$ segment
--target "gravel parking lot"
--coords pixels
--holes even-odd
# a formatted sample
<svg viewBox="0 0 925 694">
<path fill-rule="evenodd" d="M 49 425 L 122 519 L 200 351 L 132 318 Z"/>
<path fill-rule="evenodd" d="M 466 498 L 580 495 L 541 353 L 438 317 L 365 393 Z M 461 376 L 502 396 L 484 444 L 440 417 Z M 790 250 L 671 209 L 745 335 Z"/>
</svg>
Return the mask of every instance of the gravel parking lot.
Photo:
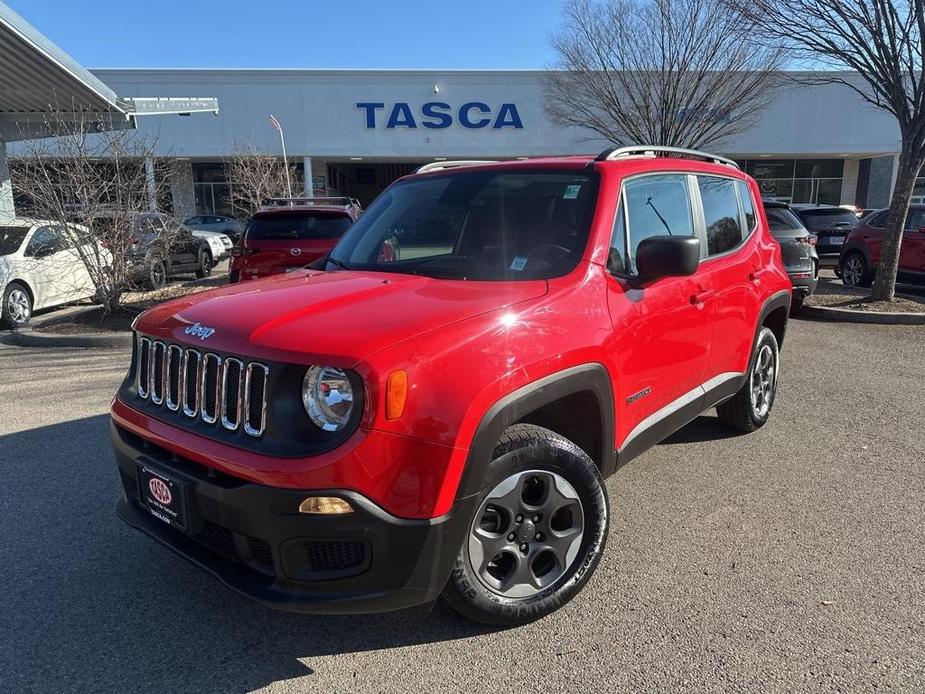
<svg viewBox="0 0 925 694">
<path fill-rule="evenodd" d="M 5 691 L 141 692 L 440 691 L 745 692 L 925 690 L 925 357 L 925 328 L 793 322 L 783 354 L 781 391 L 770 424 L 754 435 L 729 437 L 710 413 L 622 470 L 608 484 L 614 511 L 607 554 L 589 586 L 568 607 L 539 623 L 513 630 L 492 631 L 465 624 L 444 608 L 365 617 L 316 617 L 275 613 L 251 603 L 118 521 L 112 509 L 119 487 L 109 448 L 106 408 L 127 364 L 127 352 L 51 351 L 0 346 L 0 586 L 0 690 Z"/>
</svg>

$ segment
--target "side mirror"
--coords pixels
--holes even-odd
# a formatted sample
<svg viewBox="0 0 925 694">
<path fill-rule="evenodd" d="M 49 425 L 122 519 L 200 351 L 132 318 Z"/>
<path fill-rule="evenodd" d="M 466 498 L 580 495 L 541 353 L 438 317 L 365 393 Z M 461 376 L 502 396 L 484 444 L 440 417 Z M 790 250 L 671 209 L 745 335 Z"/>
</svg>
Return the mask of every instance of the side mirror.
<svg viewBox="0 0 925 694">
<path fill-rule="evenodd" d="M 701 250 L 700 240 L 693 236 L 652 236 L 641 241 L 636 252 L 636 269 L 640 280 L 649 281 L 669 276 L 688 276 L 694 274 L 699 266 Z"/>
</svg>

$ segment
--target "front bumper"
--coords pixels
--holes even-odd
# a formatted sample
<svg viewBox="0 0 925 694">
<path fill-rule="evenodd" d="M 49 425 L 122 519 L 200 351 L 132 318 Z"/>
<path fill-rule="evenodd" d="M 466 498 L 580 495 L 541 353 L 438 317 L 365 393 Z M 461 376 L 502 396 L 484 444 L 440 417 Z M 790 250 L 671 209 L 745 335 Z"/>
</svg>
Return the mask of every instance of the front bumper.
<svg viewBox="0 0 925 694">
<path fill-rule="evenodd" d="M 411 520 L 394 517 L 358 493 L 342 490 L 297 490 L 277 488 L 241 480 L 171 454 L 113 423 L 112 440 L 124 492 L 117 505 L 119 518 L 219 578 L 227 586 L 267 606 L 288 611 L 316 613 L 368 613 L 400 609 L 433 601 L 440 594 L 464 537 L 474 500 L 459 501 L 449 513 L 437 519 Z M 181 531 L 156 518 L 141 505 L 137 479 L 138 462 L 157 467 L 183 483 L 187 490 L 188 532 Z M 300 501 L 310 495 L 338 496 L 348 500 L 356 511 L 341 515 L 305 515 L 297 512 Z"/>
</svg>

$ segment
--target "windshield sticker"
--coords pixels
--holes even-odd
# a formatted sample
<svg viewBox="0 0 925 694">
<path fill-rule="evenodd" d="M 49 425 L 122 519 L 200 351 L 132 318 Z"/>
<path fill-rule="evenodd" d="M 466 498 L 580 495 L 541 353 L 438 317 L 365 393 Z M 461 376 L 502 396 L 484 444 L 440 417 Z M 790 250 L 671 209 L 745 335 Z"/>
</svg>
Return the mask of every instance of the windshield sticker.
<svg viewBox="0 0 925 694">
<path fill-rule="evenodd" d="M 563 195 L 563 199 L 577 199 L 579 195 L 581 188 L 581 184 L 571 184 L 566 187 Z"/>
<path fill-rule="evenodd" d="M 510 267 L 511 270 L 519 272 L 523 271 L 526 266 L 528 260 L 526 256 L 516 256 L 513 260 Z"/>
</svg>

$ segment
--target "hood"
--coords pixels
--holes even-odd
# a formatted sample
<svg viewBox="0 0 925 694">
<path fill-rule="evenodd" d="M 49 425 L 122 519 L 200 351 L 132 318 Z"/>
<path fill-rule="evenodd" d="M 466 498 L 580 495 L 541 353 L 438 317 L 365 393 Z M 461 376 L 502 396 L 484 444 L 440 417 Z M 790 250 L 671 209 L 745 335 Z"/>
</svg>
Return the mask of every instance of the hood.
<svg viewBox="0 0 925 694">
<path fill-rule="evenodd" d="M 297 271 L 172 300 L 146 311 L 136 320 L 136 330 L 150 336 L 192 345 L 201 351 L 212 350 L 293 363 L 324 363 L 348 368 L 375 352 L 399 342 L 468 318 L 545 295 L 548 284 L 543 280 L 512 282 L 455 281 L 400 274 L 354 271 Z M 198 323 L 200 329 L 191 330 Z"/>
</svg>

